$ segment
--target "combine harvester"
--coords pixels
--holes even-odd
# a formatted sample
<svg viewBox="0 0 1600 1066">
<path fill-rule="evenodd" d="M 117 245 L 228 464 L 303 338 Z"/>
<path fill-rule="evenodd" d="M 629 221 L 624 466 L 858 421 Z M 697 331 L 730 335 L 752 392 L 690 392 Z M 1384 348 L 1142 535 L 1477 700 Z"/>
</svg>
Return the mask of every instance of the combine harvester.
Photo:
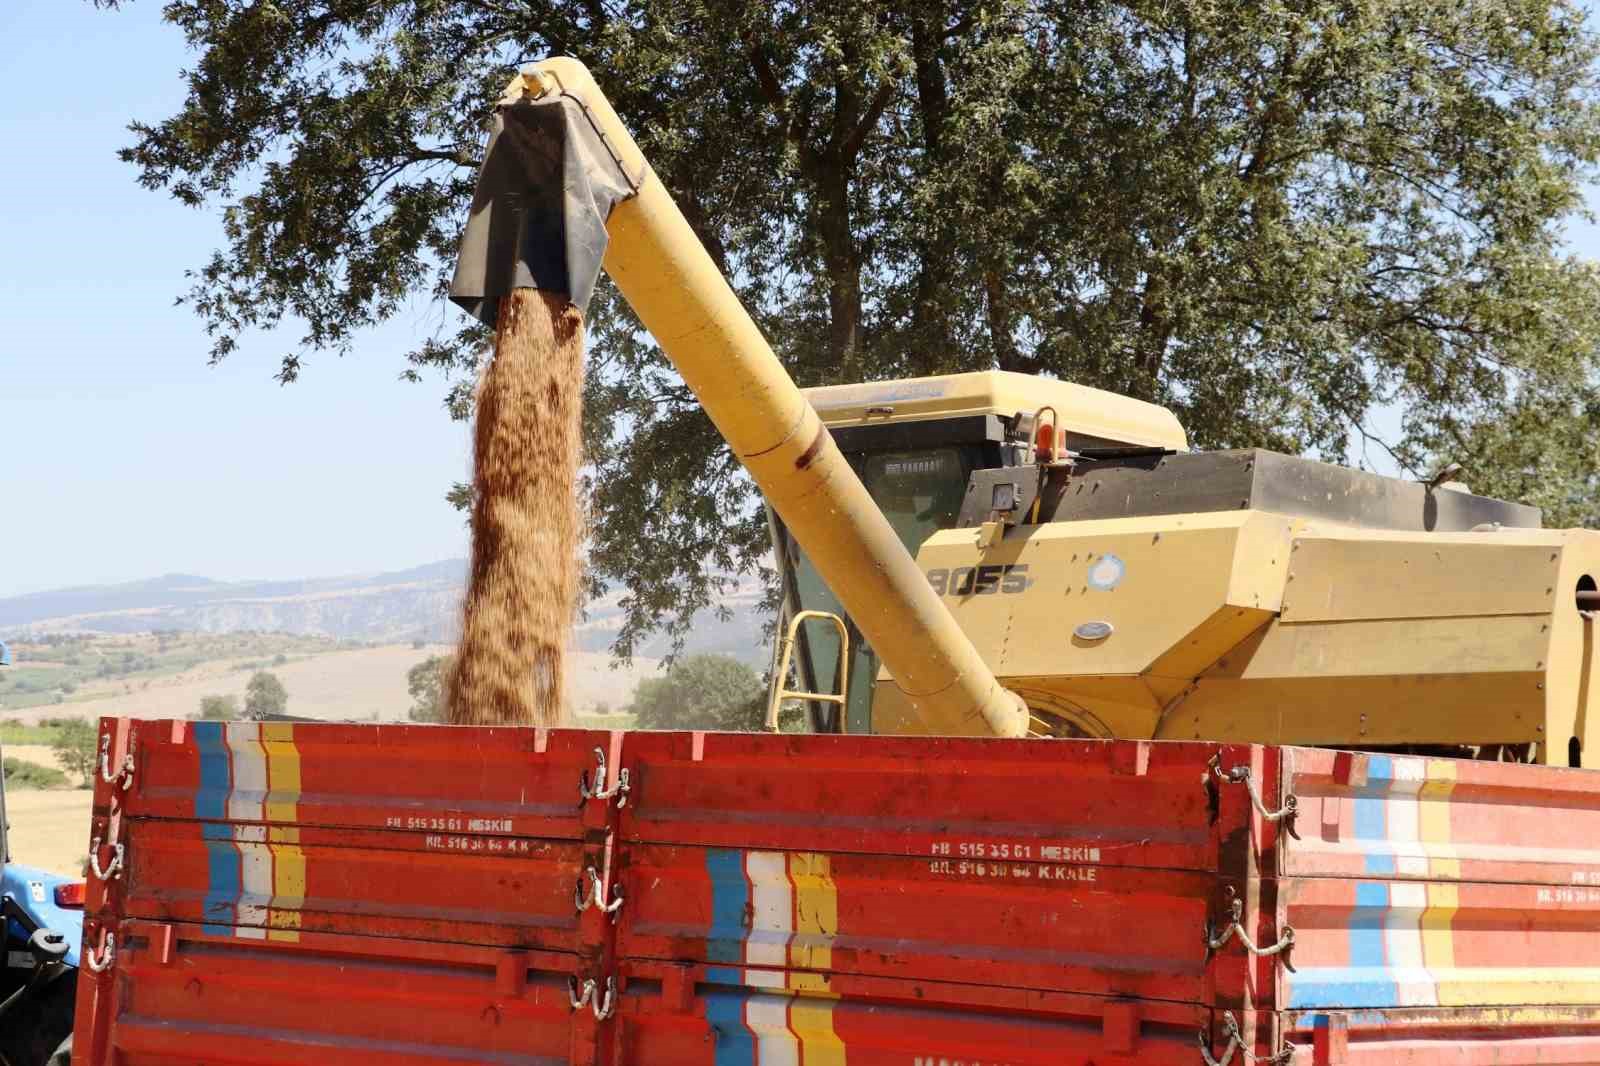
<svg viewBox="0 0 1600 1066">
<path fill-rule="evenodd" d="M 1600 777 L 1582 770 L 1593 685 L 1598 535 L 1540 529 L 1538 512 L 1445 485 L 1417 485 L 1260 451 L 1194 454 L 1165 410 L 1070 384 L 995 373 L 801 391 L 795 388 L 582 66 L 552 59 L 516 78 L 502 103 L 457 285 L 469 303 L 529 282 L 528 261 L 559 262 L 579 291 L 604 265 L 770 501 L 789 621 L 771 701 L 805 700 L 814 734 L 773 735 L 106 720 L 92 834 L 102 871 L 90 884 L 75 1063 L 85 1064 L 596 1064 L 602 1066 L 1160 1066 L 1253 1062 L 1430 1066 L 1600 1063 Z"/>
</svg>

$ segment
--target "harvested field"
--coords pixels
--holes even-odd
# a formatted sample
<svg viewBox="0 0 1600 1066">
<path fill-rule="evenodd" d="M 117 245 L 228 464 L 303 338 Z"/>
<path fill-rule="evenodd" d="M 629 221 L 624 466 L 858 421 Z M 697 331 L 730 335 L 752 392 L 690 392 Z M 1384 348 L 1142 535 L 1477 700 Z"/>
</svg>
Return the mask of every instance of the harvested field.
<svg viewBox="0 0 1600 1066">
<path fill-rule="evenodd" d="M 87 852 L 92 794 L 89 790 L 8 791 L 6 796 L 10 846 L 13 860 L 18 863 L 38 867 L 64 876 L 81 877 Z"/>
</svg>

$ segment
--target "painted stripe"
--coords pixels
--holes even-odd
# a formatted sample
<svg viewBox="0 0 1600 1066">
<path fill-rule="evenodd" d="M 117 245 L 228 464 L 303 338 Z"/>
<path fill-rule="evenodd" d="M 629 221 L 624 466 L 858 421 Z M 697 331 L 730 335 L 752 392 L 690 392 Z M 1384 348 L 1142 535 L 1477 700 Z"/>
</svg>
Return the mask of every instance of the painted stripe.
<svg viewBox="0 0 1600 1066">
<path fill-rule="evenodd" d="M 240 857 L 241 888 L 236 907 L 236 936 L 248 939 L 265 939 L 269 908 L 273 892 L 273 859 L 270 848 L 266 841 L 266 827 L 261 825 L 234 825 L 233 838 Z"/>
<path fill-rule="evenodd" d="M 750 888 L 751 924 L 745 943 L 744 962 L 750 966 L 767 968 L 776 972 L 772 981 L 759 974 L 747 975 L 753 984 L 769 987 L 783 987 L 782 970 L 787 966 L 789 944 L 794 932 L 794 895 L 789 878 L 786 856 L 781 852 L 751 851 L 745 855 L 745 871 Z"/>
<path fill-rule="evenodd" d="M 746 931 L 745 923 L 747 910 L 750 905 L 749 886 L 744 873 L 744 857 L 741 851 L 729 849 L 707 849 L 706 862 L 712 893 L 711 926 L 708 932 L 707 956 L 709 962 L 739 965 L 743 963 L 743 942 Z"/>
<path fill-rule="evenodd" d="M 832 947 L 838 931 L 838 912 L 837 889 L 831 875 L 830 856 L 814 853 L 796 853 L 790 856 L 790 877 L 795 889 L 795 935 L 790 948 L 789 964 L 801 972 L 790 973 L 788 984 L 791 989 L 822 994 L 829 993 L 827 973 L 832 967 Z"/>
<path fill-rule="evenodd" d="M 231 827 L 220 823 L 227 813 L 227 802 L 232 780 L 228 748 L 224 740 L 222 722 L 197 722 L 192 726 L 195 745 L 199 756 L 200 782 L 195 794 L 195 816 L 203 821 L 201 829 L 207 852 L 207 887 L 203 905 L 204 931 L 216 935 L 231 935 L 235 919 L 235 907 L 242 885 L 238 851 L 233 845 Z"/>
<path fill-rule="evenodd" d="M 298 942 L 307 887 L 306 861 L 304 851 L 299 845 L 299 828 L 273 826 L 268 829 L 273 855 L 273 891 L 268 920 L 270 940 Z"/>
<path fill-rule="evenodd" d="M 790 1009 L 791 1026 L 802 1047 L 803 1066 L 846 1066 L 846 1046 L 835 1030 L 833 1016 L 835 1000 L 802 996 L 795 999 Z"/>
<path fill-rule="evenodd" d="M 232 837 L 239 857 L 240 885 L 235 901 L 235 936 L 248 939 L 264 939 L 273 884 L 272 855 L 265 843 L 265 828 L 258 824 L 235 824 L 232 828 Z M 227 817 L 233 823 L 259 823 L 263 818 L 263 804 L 267 789 L 266 753 L 261 744 L 259 723 L 250 722 L 225 723 L 223 736 L 228 750 L 232 772 L 232 781 L 226 804 Z"/>
<path fill-rule="evenodd" d="M 306 892 L 306 863 L 297 825 L 273 825 L 267 830 L 273 861 L 273 884 L 268 920 L 269 938 L 278 941 L 298 941 Z M 301 785 L 301 760 L 292 723 L 262 723 L 261 739 L 267 762 L 267 793 L 263 807 L 264 818 L 271 823 L 297 822 Z"/>
<path fill-rule="evenodd" d="M 705 1016 L 715 1033 L 714 1052 L 714 1066 L 756 1066 L 756 1041 L 744 1021 L 746 992 L 711 992 L 705 996 Z"/>
<path fill-rule="evenodd" d="M 199 786 L 195 795 L 195 817 L 204 820 L 221 820 L 226 817 L 228 793 L 231 787 L 231 776 L 228 751 L 223 739 L 222 722 L 197 722 L 192 725 L 194 739 L 199 758 Z"/>
<path fill-rule="evenodd" d="M 1455 970 L 1452 923 L 1459 904 L 1459 885 L 1434 883 L 1427 885 L 1428 907 L 1421 920 L 1421 936 L 1425 964 L 1438 982 L 1442 976 Z M 1442 1002 L 1444 993 L 1441 987 L 1440 994 Z"/>
<path fill-rule="evenodd" d="M 233 821 L 256 822 L 263 820 L 263 803 L 267 788 L 266 754 L 260 743 L 259 724 L 251 722 L 230 722 L 225 724 L 224 736 L 232 765 L 232 782 L 226 805 L 227 817 Z"/>
<path fill-rule="evenodd" d="M 1433 759 L 1428 761 L 1426 781 L 1420 794 L 1419 826 L 1426 851 L 1429 857 L 1429 875 L 1435 878 L 1459 879 L 1461 871 L 1459 855 L 1453 843 L 1451 801 L 1457 778 L 1458 766 L 1453 760 Z"/>
<path fill-rule="evenodd" d="M 1385 944 L 1387 955 L 1387 966 L 1396 984 L 1397 992 L 1397 1005 L 1405 1007 L 1438 1006 L 1438 992 L 1433 975 L 1425 968 L 1421 922 L 1427 907 L 1427 886 L 1419 883 L 1397 883 L 1389 886 L 1389 909 L 1385 916 Z"/>
<path fill-rule="evenodd" d="M 1385 947 L 1385 927 L 1389 902 L 1389 886 L 1382 883 L 1361 882 L 1356 885 L 1356 898 L 1348 922 L 1348 966 L 1307 968 L 1288 975 L 1290 1008 L 1297 1009 L 1324 1007 L 1358 1008 L 1396 1006 L 1400 990 L 1386 968 Z"/>
<path fill-rule="evenodd" d="M 790 1001 L 788 997 L 771 995 L 752 995 L 746 1001 L 744 1011 L 745 1024 L 754 1036 L 756 1060 L 761 1066 L 800 1066 L 802 1061 L 799 1041 L 789 1027 L 789 1013 Z M 808 1052 L 804 1061 L 810 1066 L 812 1060 Z"/>
<path fill-rule="evenodd" d="M 1419 844 L 1421 839 L 1419 794 L 1426 780 L 1426 761 L 1419 758 L 1397 758 L 1393 759 L 1394 778 L 1391 786 L 1386 814 L 1387 824 L 1387 837 L 1396 855 L 1396 871 L 1400 876 L 1423 877 L 1427 875 L 1427 860 Z"/>
<path fill-rule="evenodd" d="M 1389 756 L 1371 755 L 1368 759 L 1368 783 L 1366 789 L 1354 799 L 1354 829 L 1357 840 L 1367 843 L 1387 841 L 1387 804 L 1389 783 L 1393 777 L 1393 762 Z M 1395 862 L 1392 849 L 1381 845 L 1365 849 L 1365 871 L 1381 877 L 1395 874 Z"/>
<path fill-rule="evenodd" d="M 742 986 L 739 991 L 714 991 L 705 996 L 707 1019 L 717 1031 L 715 1066 L 845 1066 L 845 1044 L 833 1026 L 834 999 L 829 993 L 826 973 L 832 966 L 832 947 L 838 931 L 838 900 L 829 857 L 821 854 L 707 849 L 705 862 L 711 886 L 711 924 L 708 934 L 708 960 L 718 964 L 707 967 L 707 982 Z M 790 992 L 785 996 L 743 989 L 770 989 Z"/>
<path fill-rule="evenodd" d="M 293 723 L 264 723 L 260 726 L 261 742 L 267 761 L 267 791 L 262 813 L 268 822 L 297 822 L 302 785 L 301 770 L 301 758 L 294 736 Z"/>
</svg>

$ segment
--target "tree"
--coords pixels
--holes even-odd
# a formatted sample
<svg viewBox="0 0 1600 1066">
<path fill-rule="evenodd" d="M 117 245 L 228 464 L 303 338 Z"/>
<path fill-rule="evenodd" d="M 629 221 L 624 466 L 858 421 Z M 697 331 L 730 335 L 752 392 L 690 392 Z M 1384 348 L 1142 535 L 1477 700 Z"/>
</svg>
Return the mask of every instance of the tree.
<svg viewBox="0 0 1600 1066">
<path fill-rule="evenodd" d="M 211 721 L 228 721 L 240 719 L 240 711 L 238 697 L 231 695 L 207 695 L 200 700 L 200 719 Z"/>
<path fill-rule="evenodd" d="M 225 246 L 197 270 L 188 299 L 226 357 L 242 332 L 301 319 L 307 329 L 278 371 L 291 382 L 314 352 L 347 352 L 359 332 L 425 294 L 440 299 L 483 144 L 483 118 L 516 56 L 571 53 L 589 64 L 698 233 L 802 385 L 994 367 L 1061 376 L 1174 406 L 1199 447 L 1259 445 L 1341 459 L 1355 451 L 1422 473 L 1445 458 L 1470 457 L 1473 487 L 1544 501 L 1556 522 L 1600 521 L 1593 460 L 1600 279 L 1592 265 L 1563 257 L 1559 238 L 1600 150 L 1595 40 L 1573 0 L 1417 4 L 1396 0 L 1251 5 L 1179 0 L 957 0 L 772 5 L 751 0 L 483 3 L 466 0 L 375 0 L 357 5 L 174 0 L 163 11 L 198 53 L 179 112 L 136 125 L 126 157 L 146 185 L 225 212 Z M 690 395 L 608 286 L 591 305 L 586 441 L 593 528 L 589 581 L 627 586 L 620 654 L 660 626 L 679 637 L 735 575 L 757 569 L 769 549 L 752 488 Z M 410 374 L 437 369 L 458 382 L 453 411 L 464 416 L 485 332 L 452 311 L 410 357 Z M 1375 428 L 1378 411 L 1399 412 L 1397 433 Z M 1516 424 L 1512 453 L 1489 450 Z"/>
<path fill-rule="evenodd" d="M 96 766 L 98 731 L 88 721 L 81 719 L 63 719 L 56 722 L 56 734 L 50 743 L 59 766 L 70 775 L 78 779 L 78 788 L 91 788 Z"/>
<path fill-rule="evenodd" d="M 258 670 L 251 678 L 246 686 L 245 713 L 247 718 L 259 720 L 269 716 L 280 715 L 284 713 L 287 703 L 288 694 L 282 683 L 273 673 Z"/>
<path fill-rule="evenodd" d="M 765 688 L 754 670 L 731 656 L 711 654 L 686 656 L 674 663 L 665 676 L 642 679 L 635 688 L 631 707 L 639 729 L 674 729 L 752 731 L 762 728 L 765 712 Z"/>
<path fill-rule="evenodd" d="M 444 695 L 446 688 L 446 680 L 453 665 L 454 657 L 434 655 L 411 667 L 407 675 L 407 689 L 414 702 L 407 715 L 413 722 L 442 723 L 446 721 Z"/>
</svg>

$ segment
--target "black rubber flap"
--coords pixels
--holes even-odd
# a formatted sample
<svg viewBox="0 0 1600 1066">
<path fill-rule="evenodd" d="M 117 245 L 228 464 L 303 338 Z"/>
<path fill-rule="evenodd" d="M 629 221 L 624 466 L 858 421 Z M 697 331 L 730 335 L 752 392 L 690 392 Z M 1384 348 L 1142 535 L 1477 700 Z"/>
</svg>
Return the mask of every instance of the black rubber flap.
<svg viewBox="0 0 1600 1066">
<path fill-rule="evenodd" d="M 450 293 L 452 300 L 489 326 L 495 325 L 500 298 L 518 287 L 564 293 L 577 308 L 585 310 L 597 279 L 607 242 L 606 221 L 614 204 L 634 194 L 633 189 L 576 98 L 554 94 L 497 108 L 485 161 L 480 171 L 470 215 L 462 237 Z"/>
</svg>

